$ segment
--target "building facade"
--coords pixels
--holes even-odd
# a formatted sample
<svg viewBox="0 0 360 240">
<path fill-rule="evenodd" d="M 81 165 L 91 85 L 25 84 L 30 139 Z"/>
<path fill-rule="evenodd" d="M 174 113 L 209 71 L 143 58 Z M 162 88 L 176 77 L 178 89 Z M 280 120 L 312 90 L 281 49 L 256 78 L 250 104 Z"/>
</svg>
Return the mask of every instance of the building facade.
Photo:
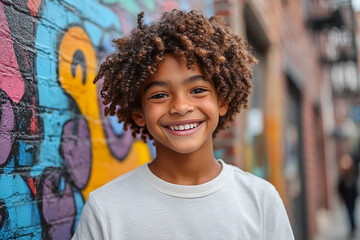
<svg viewBox="0 0 360 240">
<path fill-rule="evenodd" d="M 338 160 L 342 153 L 351 151 L 347 142 L 337 137 L 338 128 L 343 129 L 342 123 L 337 120 L 337 112 L 344 112 L 342 108 L 349 108 L 349 101 L 343 98 L 357 99 L 359 86 L 357 58 L 354 54 L 356 47 L 353 34 L 355 29 L 350 1 L 304 0 L 279 0 L 267 1 L 261 0 L 237 1 L 215 0 L 215 13 L 226 17 L 233 29 L 247 38 L 259 63 L 254 70 L 254 91 L 249 109 L 239 116 L 231 129 L 219 138 L 217 142 L 221 149 L 225 159 L 273 183 L 281 195 L 287 208 L 296 239 L 313 239 L 318 231 L 317 220 L 321 212 L 331 210 L 337 199 Z M 344 113 L 345 120 L 350 114 Z"/>
</svg>

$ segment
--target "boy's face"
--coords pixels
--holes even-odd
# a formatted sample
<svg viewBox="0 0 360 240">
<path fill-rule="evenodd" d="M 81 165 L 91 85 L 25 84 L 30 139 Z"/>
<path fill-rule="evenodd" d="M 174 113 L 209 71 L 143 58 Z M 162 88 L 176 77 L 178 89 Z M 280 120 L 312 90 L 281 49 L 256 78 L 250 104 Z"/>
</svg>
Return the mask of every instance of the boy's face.
<svg viewBox="0 0 360 240">
<path fill-rule="evenodd" d="M 184 62 L 170 54 L 167 54 L 164 61 L 159 66 L 155 76 L 147 81 L 142 91 L 142 111 L 134 112 L 132 116 L 137 125 L 142 126 L 146 125 L 148 130 L 154 138 L 158 147 L 160 144 L 167 148 L 179 153 L 191 153 L 199 149 L 205 144 L 210 142 L 212 145 L 212 135 L 218 124 L 219 116 L 225 116 L 229 105 L 218 99 L 217 93 L 212 82 L 205 79 L 199 66 L 195 64 L 195 70 L 188 70 Z"/>
</svg>

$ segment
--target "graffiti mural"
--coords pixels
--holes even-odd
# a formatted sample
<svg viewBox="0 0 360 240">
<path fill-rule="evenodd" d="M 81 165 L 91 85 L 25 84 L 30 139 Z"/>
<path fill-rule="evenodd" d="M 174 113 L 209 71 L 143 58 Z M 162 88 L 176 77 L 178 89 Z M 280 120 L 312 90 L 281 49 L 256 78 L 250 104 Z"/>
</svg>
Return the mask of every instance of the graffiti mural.
<svg viewBox="0 0 360 240">
<path fill-rule="evenodd" d="M 207 15 L 213 15 L 213 0 L 180 1 L 152 0 L 148 1 L 96 0 L 79 1 L 73 0 L 19 0 L 15 2 L 0 0 L 0 91 L 0 239 L 70 239 L 75 229 L 85 202 L 90 192 L 122 174 L 154 158 L 154 149 L 152 143 L 144 143 L 138 139 L 133 139 L 130 132 L 123 130 L 123 124 L 118 122 L 116 117 L 105 118 L 101 101 L 99 87 L 92 83 L 97 69 L 108 53 L 114 50 L 111 44 L 111 39 L 127 34 L 136 23 L 136 16 L 141 10 L 146 12 L 146 23 L 159 18 L 163 12 L 174 8 L 203 10 Z"/>
</svg>

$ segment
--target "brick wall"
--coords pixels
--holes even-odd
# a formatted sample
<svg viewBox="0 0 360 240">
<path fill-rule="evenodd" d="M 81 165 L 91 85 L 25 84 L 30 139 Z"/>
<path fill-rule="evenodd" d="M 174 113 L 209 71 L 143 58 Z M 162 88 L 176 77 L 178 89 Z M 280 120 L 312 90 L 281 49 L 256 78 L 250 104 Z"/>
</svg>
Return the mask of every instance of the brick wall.
<svg viewBox="0 0 360 240">
<path fill-rule="evenodd" d="M 306 25 L 307 18 L 305 18 L 307 9 L 303 8 L 301 1 L 290 1 L 282 7 L 284 11 L 283 18 L 283 37 L 282 41 L 284 48 L 284 53 L 286 60 L 290 62 L 296 67 L 296 71 L 301 82 L 301 112 L 302 116 L 301 121 L 302 132 L 303 160 L 306 196 L 306 220 L 308 239 L 313 239 L 317 231 L 316 220 L 316 214 L 320 207 L 321 195 L 327 188 L 321 180 L 325 177 L 325 168 L 320 164 L 323 160 L 320 146 L 324 147 L 323 142 L 319 141 L 316 134 L 318 130 L 322 135 L 322 129 L 318 129 L 317 120 L 314 114 L 314 108 L 321 107 L 321 92 L 324 79 L 323 69 L 320 63 L 318 53 L 319 53 L 315 35 Z"/>
<path fill-rule="evenodd" d="M 316 42 L 316 37 L 306 25 L 306 10 L 302 1 L 270 1 L 254 0 L 248 2 L 254 13 L 256 20 L 263 29 L 257 29 L 261 38 L 264 34 L 269 41 L 268 45 L 262 54 L 265 68 L 263 81 L 264 87 L 264 128 L 266 139 L 266 147 L 262 151 L 267 151 L 268 161 L 268 178 L 275 186 L 280 193 L 288 209 L 290 217 L 292 217 L 291 203 L 288 195 L 284 172 L 286 153 L 284 134 L 286 125 L 288 87 L 288 73 L 290 67 L 295 79 L 295 86 L 299 87 L 300 95 L 301 129 L 302 141 L 302 162 L 304 169 L 304 184 L 303 188 L 305 199 L 305 218 L 308 233 L 304 233 L 306 239 L 313 239 L 317 230 L 316 221 L 316 214 L 319 208 L 327 205 L 320 194 L 333 187 L 333 181 L 328 188 L 326 181 L 327 177 L 325 170 L 326 164 L 332 164 L 333 158 L 326 158 L 328 162 L 324 165 L 325 158 L 324 151 L 327 157 L 331 156 L 329 147 L 333 146 L 333 142 L 325 136 L 322 129 L 318 129 L 318 119 L 314 112 L 318 109 L 320 117 L 324 107 L 323 91 L 330 91 L 326 86 L 324 70 L 319 61 L 318 51 L 319 47 Z M 242 139 L 239 143 L 242 158 L 239 164 L 246 167 L 246 157 L 244 153 L 244 146 L 245 140 L 243 134 L 239 134 Z M 238 16 L 232 16 L 230 11 L 230 18 L 238 18 Z M 244 124 L 239 122 L 234 125 L 240 125 Z M 243 6 L 246 1 L 241 1 Z M 237 119 L 243 122 L 244 119 Z M 323 138 L 317 136 L 324 136 Z"/>
</svg>

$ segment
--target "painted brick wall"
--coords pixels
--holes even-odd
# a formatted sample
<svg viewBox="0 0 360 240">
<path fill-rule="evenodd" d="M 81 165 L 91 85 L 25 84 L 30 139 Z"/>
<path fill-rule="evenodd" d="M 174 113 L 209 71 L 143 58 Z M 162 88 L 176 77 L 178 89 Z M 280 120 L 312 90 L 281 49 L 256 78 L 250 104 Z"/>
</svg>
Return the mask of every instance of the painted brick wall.
<svg viewBox="0 0 360 240">
<path fill-rule="evenodd" d="M 98 66 L 107 54 L 112 51 L 111 39 L 128 33 L 135 24 L 137 13 L 144 9 L 147 22 L 158 18 L 162 12 L 173 8 L 192 9 L 202 9 L 208 16 L 214 13 L 212 0 L 178 1 L 155 0 L 145 1 L 103 0 L 20 0 L 16 1 L 0 0 L 0 188 L 0 239 L 14 238 L 19 239 L 69 239 L 73 233 L 80 214 L 89 192 L 120 175 L 151 159 L 154 151 L 152 144 L 148 144 L 132 139 L 131 134 L 122 130 L 122 124 L 117 122 L 116 118 L 104 118 L 102 105 L 98 89 L 92 82 Z"/>
</svg>

